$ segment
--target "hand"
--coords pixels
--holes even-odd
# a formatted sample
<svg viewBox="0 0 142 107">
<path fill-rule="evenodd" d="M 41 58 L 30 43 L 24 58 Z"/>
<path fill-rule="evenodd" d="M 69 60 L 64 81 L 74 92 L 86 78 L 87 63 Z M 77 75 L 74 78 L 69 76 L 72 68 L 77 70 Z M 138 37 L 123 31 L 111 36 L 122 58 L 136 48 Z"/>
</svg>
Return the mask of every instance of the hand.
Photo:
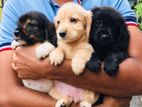
<svg viewBox="0 0 142 107">
<path fill-rule="evenodd" d="M 73 103 L 72 102 L 71 107 L 80 107 L 80 105 L 78 104 Z"/>
<path fill-rule="evenodd" d="M 130 103 L 131 97 L 125 98 L 118 98 L 109 96 L 105 96 L 104 101 L 104 103 L 100 105 L 94 107 L 129 107 Z"/>
<path fill-rule="evenodd" d="M 35 52 L 36 44 L 35 46 L 25 47 L 24 47 L 17 49 L 13 55 L 13 60 L 11 64 L 12 68 L 17 72 L 19 78 L 26 79 L 38 79 L 42 78 L 42 79 L 46 77 L 44 77 L 45 75 L 45 70 L 48 71 L 46 70 L 50 70 L 51 67 L 48 67 L 49 63 L 49 60 L 48 59 L 42 60 L 38 60 L 36 57 Z"/>
</svg>

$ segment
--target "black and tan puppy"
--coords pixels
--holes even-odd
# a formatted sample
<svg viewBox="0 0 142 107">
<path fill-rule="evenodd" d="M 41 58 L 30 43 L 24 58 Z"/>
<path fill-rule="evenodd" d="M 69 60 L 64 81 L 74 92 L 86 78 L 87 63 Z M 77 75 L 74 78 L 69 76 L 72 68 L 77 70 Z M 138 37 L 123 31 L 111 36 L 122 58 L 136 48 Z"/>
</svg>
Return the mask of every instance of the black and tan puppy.
<svg viewBox="0 0 142 107">
<path fill-rule="evenodd" d="M 49 52 L 47 52 L 51 50 L 49 49 L 54 47 L 55 45 L 56 47 L 56 34 L 54 24 L 48 20 L 48 19 L 43 13 L 35 11 L 31 11 L 31 12 L 26 13 L 21 16 L 18 21 L 18 25 L 14 33 L 15 39 L 16 40 L 12 42 L 12 47 L 15 48 L 18 46 L 28 46 L 33 45 L 37 43 L 43 43 L 46 45 L 43 45 L 38 48 L 37 49 L 36 54 L 38 58 L 46 57 L 46 54 L 47 56 Z M 42 48 L 46 48 L 47 45 L 48 47 L 48 51 Z M 49 46 L 50 43 L 54 45 Z M 42 49 L 39 49 L 40 48 Z"/>
<path fill-rule="evenodd" d="M 24 14 L 19 18 L 17 27 L 14 33 L 15 39 L 12 43 L 11 45 L 13 49 L 16 49 L 16 47 L 20 46 L 24 47 L 33 45 L 37 43 L 41 43 L 41 45 L 39 45 L 36 49 L 36 53 L 35 51 L 36 56 L 38 59 L 45 58 L 49 53 L 55 49 L 56 43 L 56 34 L 54 24 L 50 22 L 44 14 L 36 11 L 32 11 Z M 43 79 L 37 80 L 25 79 L 27 80 L 22 80 L 24 85 L 25 86 L 32 89 L 42 92 L 49 92 L 53 86 L 53 81 L 51 80 Z"/>
<path fill-rule="evenodd" d="M 48 19 L 45 15 L 41 13 L 36 11 L 31 11 L 33 12 L 29 12 L 25 14 L 20 17 L 18 23 L 18 27 L 15 31 L 14 33 L 16 37 L 16 40 L 20 40 L 20 39 L 26 42 L 27 45 L 32 45 L 38 42 L 42 42 L 41 43 L 46 41 L 47 40 L 53 44 L 54 44 L 55 46 L 56 42 L 53 37 L 57 37 L 55 36 L 56 34 L 54 24 L 48 20 Z"/>
<path fill-rule="evenodd" d="M 93 46 L 95 50 L 95 52 L 92 56 L 91 60 L 89 61 L 87 65 L 88 69 L 92 70 L 93 71 L 97 71 L 100 67 L 101 60 L 102 61 L 104 61 L 104 69 L 107 74 L 111 76 L 115 75 L 119 70 L 119 64 L 123 61 L 128 57 L 128 50 L 129 40 L 130 38 L 129 33 L 127 29 L 127 24 L 126 26 L 125 21 L 119 12 L 114 9 L 110 7 L 97 7 L 92 10 L 93 15 L 92 18 L 92 23 L 91 28 L 89 41 Z"/>
</svg>

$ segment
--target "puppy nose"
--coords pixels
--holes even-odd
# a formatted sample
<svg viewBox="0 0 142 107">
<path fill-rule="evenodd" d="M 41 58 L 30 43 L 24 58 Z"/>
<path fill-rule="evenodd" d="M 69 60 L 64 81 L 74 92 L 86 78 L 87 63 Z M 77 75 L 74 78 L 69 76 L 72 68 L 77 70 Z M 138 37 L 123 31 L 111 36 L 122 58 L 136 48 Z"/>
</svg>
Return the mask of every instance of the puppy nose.
<svg viewBox="0 0 142 107">
<path fill-rule="evenodd" d="M 61 32 L 58 34 L 62 37 L 65 37 L 66 36 L 66 32 Z"/>
</svg>

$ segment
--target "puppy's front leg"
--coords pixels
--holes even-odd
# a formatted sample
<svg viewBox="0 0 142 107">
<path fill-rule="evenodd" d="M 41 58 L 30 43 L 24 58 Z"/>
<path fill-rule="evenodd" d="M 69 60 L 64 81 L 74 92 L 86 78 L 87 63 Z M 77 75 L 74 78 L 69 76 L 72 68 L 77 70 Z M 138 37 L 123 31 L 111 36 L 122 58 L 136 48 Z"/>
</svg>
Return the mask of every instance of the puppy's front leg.
<svg viewBox="0 0 142 107">
<path fill-rule="evenodd" d="M 93 52 L 89 61 L 87 62 L 86 67 L 89 71 L 94 72 L 96 72 L 100 70 L 101 68 L 101 61 L 96 53 L 97 52 Z"/>
<path fill-rule="evenodd" d="M 13 40 L 11 44 L 12 49 L 16 49 L 16 48 L 25 44 L 25 42 L 21 40 L 15 41 L 17 40 Z"/>
<path fill-rule="evenodd" d="M 73 100 L 73 98 L 69 96 L 65 95 L 57 90 L 54 86 L 50 91 L 49 94 L 51 96 L 57 100 L 57 104 L 56 102 L 55 107 L 69 107 Z"/>
<path fill-rule="evenodd" d="M 84 70 L 86 66 L 86 64 L 89 60 L 93 52 L 93 50 L 85 49 L 79 49 L 75 54 L 73 57 L 72 62 L 72 68 L 73 72 L 77 75 L 81 74 Z"/>
<path fill-rule="evenodd" d="M 56 48 L 56 49 L 49 54 L 49 59 L 51 63 L 52 64 L 56 66 L 62 63 L 62 62 L 64 58 L 64 54 L 63 50 L 59 47 Z"/>
<path fill-rule="evenodd" d="M 36 50 L 36 56 L 39 60 L 40 59 L 47 57 L 51 51 L 52 52 L 55 48 L 55 46 L 50 43 L 47 41 L 37 47 Z"/>
<path fill-rule="evenodd" d="M 105 58 L 104 63 L 104 69 L 107 74 L 111 76 L 112 76 L 116 75 L 119 70 L 119 64 L 123 61 L 128 57 L 128 53 L 126 52 L 114 52 L 112 53 L 111 53 Z"/>
<path fill-rule="evenodd" d="M 80 107 L 92 107 L 92 106 L 99 98 L 100 94 L 92 92 L 93 91 L 85 90 L 82 96 L 81 103 L 80 102 Z"/>
</svg>

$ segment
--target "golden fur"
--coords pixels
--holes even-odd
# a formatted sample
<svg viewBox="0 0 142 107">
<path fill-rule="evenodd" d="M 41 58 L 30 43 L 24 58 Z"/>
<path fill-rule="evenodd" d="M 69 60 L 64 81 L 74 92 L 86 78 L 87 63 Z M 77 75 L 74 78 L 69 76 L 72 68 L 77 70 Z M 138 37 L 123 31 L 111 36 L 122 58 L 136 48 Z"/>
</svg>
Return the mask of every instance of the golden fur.
<svg viewBox="0 0 142 107">
<path fill-rule="evenodd" d="M 55 65 L 56 65 L 60 64 L 63 60 L 63 58 L 68 59 L 72 59 L 72 64 L 73 72 L 77 75 L 84 71 L 85 65 L 90 58 L 93 51 L 94 51 L 92 47 L 88 42 L 89 35 L 91 22 L 91 17 L 92 15 L 90 11 L 87 11 L 84 9 L 79 5 L 71 3 L 67 3 L 65 6 L 64 4 L 60 10 L 59 8 L 59 10 L 56 17 L 55 18 L 55 23 L 57 38 L 58 39 L 57 42 L 58 46 L 57 49 L 50 54 L 50 61 Z M 62 32 L 66 32 L 66 36 L 65 37 L 61 37 L 60 34 Z"/>
<path fill-rule="evenodd" d="M 93 48 L 88 42 L 89 35 L 91 23 L 92 21 L 92 16 L 91 12 L 84 9 L 80 5 L 72 3 L 67 3 L 60 8 L 55 19 L 54 23 L 55 23 L 57 38 L 57 42 L 58 46 L 55 50 L 51 52 L 49 56 L 49 60 L 52 62 L 50 63 L 56 65 L 54 66 L 61 64 L 64 59 L 70 59 L 72 60 L 71 64 L 73 72 L 77 75 L 81 74 L 84 71 L 86 63 L 87 63 L 90 58 L 92 53 L 94 52 Z M 84 94 L 82 95 L 81 106 L 82 107 L 91 107 L 92 104 L 97 100 L 98 96 L 96 93 L 86 90 L 84 90 Z"/>
</svg>

